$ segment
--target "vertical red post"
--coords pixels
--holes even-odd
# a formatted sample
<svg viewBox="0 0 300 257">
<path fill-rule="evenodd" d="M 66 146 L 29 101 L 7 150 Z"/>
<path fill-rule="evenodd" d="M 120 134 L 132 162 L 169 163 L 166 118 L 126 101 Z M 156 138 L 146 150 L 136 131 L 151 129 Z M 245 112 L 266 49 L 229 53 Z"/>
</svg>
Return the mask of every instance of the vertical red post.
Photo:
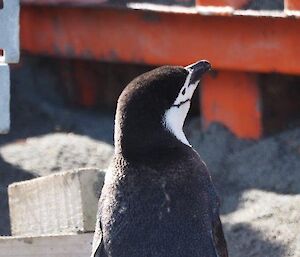
<svg viewBox="0 0 300 257">
<path fill-rule="evenodd" d="M 300 11 L 300 1 L 298 0 L 284 0 L 284 2 L 285 10 L 290 11 Z"/>
<path fill-rule="evenodd" d="M 61 83 L 62 87 L 65 91 L 66 97 L 70 102 L 74 104 L 78 104 L 85 107 L 92 107 L 96 106 L 98 99 L 98 91 L 102 84 L 97 73 L 94 68 L 95 64 L 91 63 L 81 60 L 77 59 L 73 60 L 67 59 L 63 59 L 61 62 Z"/>
<path fill-rule="evenodd" d="M 220 7 L 229 6 L 235 9 L 237 9 L 241 8 L 246 5 L 246 4 L 250 2 L 250 0 L 196 0 L 196 5 L 199 6 L 215 6 Z"/>
<path fill-rule="evenodd" d="M 92 107 L 96 105 L 97 101 L 97 90 L 100 85 L 97 85 L 97 75 L 93 69 L 90 68 L 88 64 L 83 61 L 79 60 L 75 61 L 73 65 L 74 71 L 74 81 L 76 85 L 76 87 L 78 91 L 78 99 L 80 104 L 85 107 Z"/>
<path fill-rule="evenodd" d="M 206 128 L 213 122 L 221 122 L 231 130 L 235 134 L 239 137 L 244 138 L 258 139 L 262 134 L 262 121 L 261 100 L 261 96 L 257 81 L 257 75 L 244 72 L 220 71 L 214 76 L 207 76 L 202 80 L 201 95 L 201 105 L 203 126 Z"/>
</svg>

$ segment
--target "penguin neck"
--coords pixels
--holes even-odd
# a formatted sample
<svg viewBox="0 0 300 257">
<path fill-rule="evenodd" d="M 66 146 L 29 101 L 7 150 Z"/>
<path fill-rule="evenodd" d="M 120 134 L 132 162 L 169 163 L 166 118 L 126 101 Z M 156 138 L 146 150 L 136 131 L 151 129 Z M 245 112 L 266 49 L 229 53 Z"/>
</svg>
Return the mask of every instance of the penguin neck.
<svg viewBox="0 0 300 257">
<path fill-rule="evenodd" d="M 117 112 L 115 122 L 115 131 L 114 135 L 115 147 L 115 154 L 119 154 L 123 155 L 127 159 L 131 160 L 142 159 L 146 159 L 157 158 L 157 156 L 164 155 L 180 148 L 186 143 L 181 140 L 171 131 L 166 127 L 165 118 L 163 115 L 160 119 L 156 119 L 152 117 L 148 117 L 146 124 L 145 121 L 145 116 L 141 121 L 136 119 L 131 122 L 125 119 L 123 115 L 118 115 Z M 186 139 L 187 145 L 189 145 Z M 183 133 L 184 139 L 185 137 Z"/>
<path fill-rule="evenodd" d="M 163 123 L 166 129 L 170 131 L 177 139 L 183 143 L 188 146 L 191 146 L 186 137 L 183 131 L 183 127 L 186 117 L 187 114 L 190 107 L 190 101 L 187 101 L 182 104 L 178 106 L 173 106 L 165 112 Z"/>
</svg>

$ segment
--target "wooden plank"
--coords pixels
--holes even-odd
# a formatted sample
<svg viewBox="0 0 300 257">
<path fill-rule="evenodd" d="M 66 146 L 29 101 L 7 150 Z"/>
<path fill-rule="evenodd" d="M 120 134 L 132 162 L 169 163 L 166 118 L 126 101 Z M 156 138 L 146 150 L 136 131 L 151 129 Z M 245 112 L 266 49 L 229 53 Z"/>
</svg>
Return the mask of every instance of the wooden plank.
<svg viewBox="0 0 300 257">
<path fill-rule="evenodd" d="M 94 231 L 96 220 L 96 216 L 98 200 L 104 179 L 104 172 L 94 169 L 81 169 L 79 170 L 59 173 L 22 182 L 15 183 L 9 186 L 8 193 L 12 235 L 16 236 L 35 235 L 62 234 Z"/>
<path fill-rule="evenodd" d="M 52 236 L 36 237 L 0 237 L 0 257 L 88 257 L 91 253 L 93 233 L 85 233 L 87 234 L 69 235 Z"/>
<path fill-rule="evenodd" d="M 262 17 L 242 15 L 214 16 L 206 16 L 195 13 L 174 13 L 155 11 L 141 11 L 124 9 L 52 8 L 25 6 L 21 14 L 21 35 L 22 49 L 33 54 L 100 60 L 104 61 L 140 63 L 159 65 L 167 64 L 180 65 L 190 64 L 199 59 L 208 59 L 213 65 L 215 69 L 239 71 L 266 72 L 277 72 L 289 74 L 300 74 L 300 19 L 279 17 Z"/>
</svg>

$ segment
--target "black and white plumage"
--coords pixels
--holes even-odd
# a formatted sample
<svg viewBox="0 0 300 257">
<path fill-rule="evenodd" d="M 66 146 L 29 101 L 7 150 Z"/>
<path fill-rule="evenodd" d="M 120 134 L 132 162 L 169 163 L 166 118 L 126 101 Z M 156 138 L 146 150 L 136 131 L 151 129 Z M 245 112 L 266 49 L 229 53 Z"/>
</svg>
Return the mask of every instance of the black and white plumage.
<svg viewBox="0 0 300 257">
<path fill-rule="evenodd" d="M 118 102 L 115 121 L 115 153 L 114 158 L 107 172 L 98 207 L 96 230 L 93 245 L 92 257 L 228 257 L 227 250 L 219 214 L 219 201 L 206 166 L 197 153 L 190 145 L 183 132 L 182 127 L 190 106 L 192 96 L 203 73 L 211 67 L 207 61 L 200 61 L 192 65 L 185 67 L 164 66 L 139 76 L 126 87 L 120 96 Z"/>
</svg>

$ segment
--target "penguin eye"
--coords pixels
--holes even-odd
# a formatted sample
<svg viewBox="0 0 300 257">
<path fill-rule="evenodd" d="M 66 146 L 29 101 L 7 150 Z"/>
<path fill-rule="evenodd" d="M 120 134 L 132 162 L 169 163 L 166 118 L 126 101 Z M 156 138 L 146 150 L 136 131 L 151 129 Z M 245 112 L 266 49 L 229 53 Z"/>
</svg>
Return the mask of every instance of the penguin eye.
<svg viewBox="0 0 300 257">
<path fill-rule="evenodd" d="M 184 88 L 182 92 L 182 95 L 185 95 L 186 89 Z"/>
</svg>

